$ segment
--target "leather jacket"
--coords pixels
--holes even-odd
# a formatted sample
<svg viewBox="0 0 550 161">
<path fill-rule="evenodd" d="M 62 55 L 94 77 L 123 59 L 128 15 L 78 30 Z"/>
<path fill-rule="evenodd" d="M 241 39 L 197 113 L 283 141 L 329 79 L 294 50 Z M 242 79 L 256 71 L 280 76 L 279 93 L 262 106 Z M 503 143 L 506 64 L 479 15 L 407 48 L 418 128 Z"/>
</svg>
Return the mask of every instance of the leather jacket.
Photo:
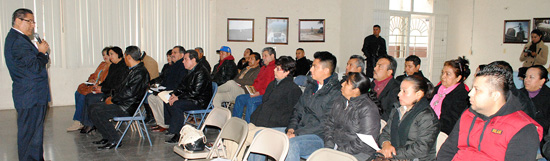
<svg viewBox="0 0 550 161">
<path fill-rule="evenodd" d="M 237 67 L 234 61 L 229 59 L 224 61 L 222 62 L 224 63 L 220 64 L 219 63 L 214 66 L 212 73 L 212 81 L 216 82 L 219 86 L 220 86 L 229 80 L 232 80 L 237 74 Z M 219 68 L 217 67 L 220 66 Z"/>
<path fill-rule="evenodd" d="M 114 93 L 112 98 L 112 102 L 117 105 L 123 110 L 130 115 L 134 115 L 133 114 L 139 105 L 145 94 L 145 91 L 148 90 L 149 78 L 149 74 L 142 62 L 131 68 L 127 76 L 123 81 L 121 85 Z"/>
<path fill-rule="evenodd" d="M 212 87 L 212 82 L 209 73 L 206 68 L 200 65 L 196 65 L 192 70 L 188 71 L 188 73 L 183 79 L 177 88 L 173 92 L 174 95 L 178 97 L 179 100 L 186 100 L 204 108 L 208 105 L 213 94 Z"/>
</svg>

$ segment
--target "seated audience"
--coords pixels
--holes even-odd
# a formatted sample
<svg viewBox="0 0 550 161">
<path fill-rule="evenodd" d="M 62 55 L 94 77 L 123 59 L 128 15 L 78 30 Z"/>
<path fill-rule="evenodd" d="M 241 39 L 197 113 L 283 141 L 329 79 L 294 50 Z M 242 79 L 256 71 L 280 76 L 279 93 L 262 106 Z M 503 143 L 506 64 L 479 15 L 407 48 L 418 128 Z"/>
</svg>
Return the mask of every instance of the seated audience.
<svg viewBox="0 0 550 161">
<path fill-rule="evenodd" d="M 378 60 L 374 69 L 373 74 L 374 82 L 373 80 L 374 86 L 372 86 L 373 90 L 377 93 L 377 97 L 380 101 L 382 110 L 381 116 L 383 120 L 387 121 L 390 113 L 393 108 L 394 103 L 398 102 L 397 94 L 399 93 L 399 83 L 393 78 L 397 67 L 397 63 L 395 59 L 391 56 L 381 56 Z"/>
<path fill-rule="evenodd" d="M 476 74 L 473 83 L 473 87 L 469 94 L 472 106 L 464 111 L 446 140 L 439 150 L 437 158 L 444 161 L 449 160 L 535 160 L 539 143 L 542 138 L 543 128 L 534 120 L 521 111 L 521 105 L 517 97 L 509 93 L 508 78 L 512 73 L 504 69 L 493 64 L 490 64 Z"/>
<path fill-rule="evenodd" d="M 168 52 L 167 50 L 166 56 L 167 62 L 168 63 L 164 64 L 163 69 L 162 67 L 160 74 L 159 72 L 159 77 L 162 77 L 163 73 L 167 70 L 169 66 L 173 64 L 173 62 L 171 58 L 172 53 L 172 49 L 171 48 Z"/>
<path fill-rule="evenodd" d="M 524 87 L 520 91 L 528 96 L 534 104 L 536 108 L 535 116 L 532 118 L 535 120 L 543 127 L 544 131 L 543 131 L 546 136 L 549 129 L 550 119 L 550 88 L 545 85 L 548 80 L 548 71 L 543 66 L 539 65 L 534 65 L 536 66 L 529 67 L 526 73 L 526 76 L 524 80 Z"/>
<path fill-rule="evenodd" d="M 293 73 L 295 69 L 295 61 L 289 56 L 282 56 L 275 61 L 276 67 L 274 71 L 275 79 L 267 86 L 266 92 L 262 98 L 262 102 L 254 112 L 251 117 L 251 121 L 249 125 L 249 131 L 243 147 L 241 148 L 239 158 L 242 158 L 247 146 L 251 144 L 255 134 L 265 128 L 275 128 L 283 132 L 287 125 L 288 126 L 289 121 L 295 106 L 298 101 L 299 97 L 302 93 L 301 89 L 293 82 Z M 265 156 L 257 154 L 251 154 L 247 160 L 265 160 Z M 229 149 L 233 150 L 237 147 L 235 145 Z"/>
<path fill-rule="evenodd" d="M 529 67 L 535 65 L 544 65 L 547 63 L 548 55 L 548 46 L 546 46 L 542 40 L 544 34 L 541 30 L 537 29 L 536 29 L 531 32 L 531 39 L 532 41 L 526 44 L 525 45 L 521 54 L 520 55 L 520 61 L 523 62 L 523 67 Z"/>
<path fill-rule="evenodd" d="M 436 148 L 436 142 L 439 132 L 439 123 L 435 113 L 429 104 L 430 97 L 433 87 L 429 81 L 418 75 L 408 76 L 401 82 L 399 96 L 399 103 L 396 107 L 392 109 L 391 113 L 386 125 L 383 129 L 378 142 L 382 149 L 376 152 L 383 154 L 385 158 L 391 158 L 399 160 L 435 160 Z"/>
<path fill-rule="evenodd" d="M 436 86 L 434 90 L 435 94 L 430 104 L 433 109 L 438 117 L 440 122 L 441 131 L 447 134 L 451 132 L 456 122 L 459 118 L 463 111 L 470 106 L 469 101 L 468 92 L 465 88 L 464 80 L 470 75 L 469 62 L 464 57 L 460 57 L 457 59 L 450 60 L 445 62 L 442 70 L 441 79 L 441 85 Z"/>
<path fill-rule="evenodd" d="M 112 97 L 108 97 L 105 101 L 91 105 L 89 109 L 90 117 L 93 123 L 97 128 L 98 132 L 102 135 L 102 140 L 92 142 L 95 144 L 105 144 L 101 146 L 97 149 L 111 149 L 116 146 L 120 136 L 113 125 L 110 121 L 113 117 L 132 116 L 137 109 L 148 88 L 149 76 L 143 62 L 141 62 L 145 55 L 137 46 L 130 46 L 125 49 L 124 60 L 130 69 L 129 73 L 122 82 L 120 87 L 114 91 Z"/>
<path fill-rule="evenodd" d="M 241 118 L 246 106 L 246 114 L 245 119 L 249 124 L 251 114 L 253 113 L 257 106 L 262 103 L 262 97 L 265 93 L 267 87 L 270 82 L 274 80 L 274 72 L 275 66 L 276 52 L 272 47 L 267 47 L 262 50 L 262 54 L 264 66 L 262 66 L 252 86 L 253 86 L 256 92 L 254 93 L 244 94 L 237 96 L 235 100 L 235 104 L 232 112 L 232 116 Z"/>
<path fill-rule="evenodd" d="M 520 101 L 522 109 L 527 115 L 534 119 L 535 118 L 536 108 L 528 94 L 522 92 L 518 89 L 517 89 L 515 84 L 513 80 L 513 75 L 510 75 L 508 78 L 510 93 L 517 97 Z M 513 73 L 513 69 L 510 64 L 505 61 L 496 61 L 489 63 L 491 64 L 508 71 L 508 72 Z"/>
<path fill-rule="evenodd" d="M 85 96 L 91 93 L 92 93 L 93 87 L 84 83 L 81 83 L 78 87 L 77 91 L 75 93 L 75 112 L 73 118 L 74 121 L 72 125 L 68 128 L 67 129 L 68 132 L 73 131 L 80 130 L 83 126 L 81 122 L 82 115 L 82 111 L 84 108 Z M 96 69 L 94 73 L 91 74 L 86 82 L 91 83 L 95 85 L 99 84 L 104 81 L 108 73 L 108 70 L 111 63 L 109 59 L 109 55 L 107 53 L 109 47 L 105 47 L 102 51 L 103 60 L 100 64 Z"/>
<path fill-rule="evenodd" d="M 180 137 L 179 133 L 185 120 L 184 113 L 185 111 L 202 109 L 206 109 L 212 97 L 213 92 L 212 89 L 212 82 L 206 68 L 198 65 L 198 53 L 193 50 L 187 50 L 184 56 L 183 63 L 188 72 L 179 85 L 173 92 L 169 100 L 169 105 L 167 109 L 171 116 L 169 129 L 169 133 L 176 134 L 165 142 L 168 143 L 177 143 Z"/>
<path fill-rule="evenodd" d="M 246 67 L 249 65 L 248 62 L 249 57 L 252 52 L 253 54 L 253 50 L 250 48 L 246 48 L 243 54 L 243 58 L 242 58 L 238 61 L 237 66 L 238 72 L 240 72 Z"/>
<path fill-rule="evenodd" d="M 218 87 L 217 93 L 214 95 L 213 103 L 215 107 L 221 107 L 222 102 L 234 102 L 237 96 L 244 94 L 249 94 L 245 87 L 247 85 L 252 86 L 259 73 L 261 68 L 260 65 L 261 58 L 259 53 L 255 52 L 248 57 L 248 66 L 241 70 L 239 74 L 232 80 L 227 81 L 226 83 Z"/>
<path fill-rule="evenodd" d="M 295 77 L 301 75 L 306 75 L 311 67 L 312 61 L 306 58 L 305 55 L 304 49 L 300 48 L 299 47 L 296 51 L 296 70 L 293 76 Z"/>
<path fill-rule="evenodd" d="M 88 109 L 90 105 L 100 102 L 106 98 L 112 96 L 113 91 L 121 86 L 122 82 L 127 75 L 129 71 L 128 67 L 123 59 L 123 53 L 121 48 L 116 46 L 109 48 L 108 52 L 109 56 L 109 60 L 113 63 L 109 66 L 108 74 L 103 82 L 98 85 L 94 85 L 93 89 L 91 94 L 86 95 L 82 112 L 82 118 L 81 123 L 85 126 L 81 129 L 80 133 L 88 133 L 94 130 L 95 128 L 89 116 Z"/>
<path fill-rule="evenodd" d="M 352 72 L 363 73 L 364 73 L 365 65 L 365 60 L 362 56 L 358 55 L 352 55 L 349 59 L 347 63 L 346 68 L 345 74 L 340 82 L 341 83 L 343 83 L 347 81 L 348 74 Z"/>
<path fill-rule="evenodd" d="M 215 65 L 213 70 L 211 74 L 212 81 L 215 82 L 220 86 L 222 85 L 229 80 L 233 79 L 237 74 L 237 70 L 236 65 L 234 61 L 234 57 L 231 54 L 231 50 L 230 48 L 226 46 L 222 46 L 220 49 L 219 56 L 220 58 L 219 63 Z"/>
<path fill-rule="evenodd" d="M 337 97 L 334 101 L 330 114 L 328 115 L 327 122 L 325 126 L 325 133 L 324 144 L 325 148 L 335 148 L 340 151 L 350 154 L 362 161 L 366 160 L 376 151 L 358 138 L 357 133 L 361 134 L 370 135 L 377 139 L 380 132 L 380 115 L 378 109 L 378 107 L 374 101 L 377 101 L 375 93 L 370 90 L 371 81 L 363 73 L 351 72 L 342 84 L 341 92 L 342 96 Z"/>
<path fill-rule="evenodd" d="M 425 78 L 429 81 L 423 74 L 422 71 L 420 71 L 421 64 L 421 60 L 418 56 L 414 55 L 409 55 L 405 60 L 405 64 L 404 69 L 405 71 L 403 75 L 396 77 L 397 82 L 401 82 L 406 76 L 415 75 L 419 75 Z"/>
<path fill-rule="evenodd" d="M 206 59 L 206 57 L 204 57 L 204 51 L 201 47 L 197 47 L 196 46 L 195 51 L 197 51 L 199 55 L 199 65 L 201 65 L 207 69 L 207 71 L 211 72 L 211 67 L 209 63 Z"/>
<path fill-rule="evenodd" d="M 301 159 L 299 158 L 308 156 L 316 150 L 324 147 L 324 129 L 327 116 L 335 99 L 341 95 L 340 89 L 341 87 L 339 83 L 337 74 L 334 71 L 337 62 L 336 57 L 329 52 L 324 51 L 314 53 L 314 59 L 311 70 L 310 68 L 311 77 L 308 77 L 308 83 L 303 93 L 295 107 L 286 130 L 286 132 L 290 142 L 288 154 L 286 158 L 287 161 L 296 161 Z"/>
<path fill-rule="evenodd" d="M 170 91 L 174 90 L 179 84 L 183 78 L 187 75 L 187 71 L 183 63 L 184 51 L 180 50 L 178 46 L 177 46 L 172 49 L 173 53 L 172 54 L 173 63 L 167 70 L 163 72 L 163 76 L 153 80 L 166 88 L 165 90 Z M 156 126 L 154 126 L 150 129 L 154 132 L 162 132 L 168 129 L 169 127 L 166 122 L 166 120 L 170 120 L 169 116 L 165 117 L 165 109 L 168 108 L 166 102 L 165 104 L 159 96 L 154 94 L 155 95 L 149 95 L 147 99 L 149 103 L 152 113 L 156 122 Z"/>
</svg>

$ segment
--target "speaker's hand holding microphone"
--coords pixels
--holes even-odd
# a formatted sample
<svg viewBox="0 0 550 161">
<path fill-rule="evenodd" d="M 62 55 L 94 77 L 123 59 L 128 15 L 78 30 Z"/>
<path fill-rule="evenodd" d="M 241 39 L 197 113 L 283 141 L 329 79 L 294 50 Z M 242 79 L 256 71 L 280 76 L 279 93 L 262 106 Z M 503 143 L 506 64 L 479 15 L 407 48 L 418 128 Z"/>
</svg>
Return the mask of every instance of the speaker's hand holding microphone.
<svg viewBox="0 0 550 161">
<path fill-rule="evenodd" d="M 47 53 L 49 49 L 49 44 L 43 39 L 41 39 L 38 33 L 35 33 L 33 34 L 36 39 L 38 42 L 38 51 L 45 54 L 50 54 L 48 53 Z"/>
</svg>

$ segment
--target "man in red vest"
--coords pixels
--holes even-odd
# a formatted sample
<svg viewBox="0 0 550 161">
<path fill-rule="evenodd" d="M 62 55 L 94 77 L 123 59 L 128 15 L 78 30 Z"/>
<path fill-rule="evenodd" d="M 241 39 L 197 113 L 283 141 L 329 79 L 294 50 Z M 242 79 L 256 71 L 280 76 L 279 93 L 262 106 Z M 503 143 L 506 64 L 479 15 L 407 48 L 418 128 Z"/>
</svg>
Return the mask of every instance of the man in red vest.
<svg viewBox="0 0 550 161">
<path fill-rule="evenodd" d="M 542 127 L 525 113 L 521 110 L 522 108 L 518 98 L 509 92 L 508 78 L 512 73 L 495 65 L 489 65 L 476 74 L 473 86 L 469 94 L 470 98 L 471 107 L 464 111 L 459 120 L 438 153 L 437 160 L 535 160 L 540 141 L 542 138 Z"/>
</svg>

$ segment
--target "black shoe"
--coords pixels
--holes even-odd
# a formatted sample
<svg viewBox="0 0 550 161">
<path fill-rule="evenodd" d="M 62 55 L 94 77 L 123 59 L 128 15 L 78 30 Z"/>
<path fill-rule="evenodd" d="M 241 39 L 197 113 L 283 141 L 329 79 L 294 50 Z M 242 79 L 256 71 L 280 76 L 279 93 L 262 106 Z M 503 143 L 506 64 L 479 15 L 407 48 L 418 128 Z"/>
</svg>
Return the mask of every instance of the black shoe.
<svg viewBox="0 0 550 161">
<path fill-rule="evenodd" d="M 94 144 L 104 144 L 108 143 L 108 140 L 106 139 L 102 139 L 97 141 L 91 142 Z"/>
<path fill-rule="evenodd" d="M 118 145 L 115 143 L 106 143 L 106 144 L 97 148 L 98 150 L 107 149 L 112 149 L 116 147 Z M 119 147 L 121 146 L 120 144 Z"/>
<path fill-rule="evenodd" d="M 80 133 L 88 134 L 89 133 L 95 130 L 97 128 L 94 126 L 89 127 L 91 126 L 87 126 L 83 127 L 80 131 Z"/>
<path fill-rule="evenodd" d="M 165 143 L 171 143 L 169 144 L 178 143 L 180 136 L 181 135 L 177 134 L 175 135 L 171 138 L 165 141 Z"/>
</svg>

